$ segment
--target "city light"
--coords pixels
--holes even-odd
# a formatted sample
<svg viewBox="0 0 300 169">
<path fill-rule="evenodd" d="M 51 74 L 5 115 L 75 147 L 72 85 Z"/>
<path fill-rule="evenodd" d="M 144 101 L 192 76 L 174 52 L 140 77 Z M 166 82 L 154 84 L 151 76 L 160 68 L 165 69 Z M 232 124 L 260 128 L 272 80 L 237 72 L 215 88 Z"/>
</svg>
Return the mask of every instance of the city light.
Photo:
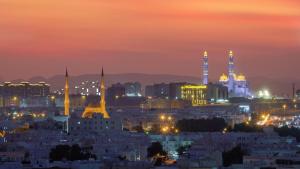
<svg viewBox="0 0 300 169">
<path fill-rule="evenodd" d="M 0 131 L 0 136 L 1 138 L 5 137 L 6 133 L 5 131 Z"/>
<path fill-rule="evenodd" d="M 0 3 L 1 27 L 0 49 L 1 53 L 0 96 L 0 169 L 37 168 L 100 168 L 144 169 L 165 168 L 170 169 L 225 168 L 238 169 L 282 168 L 287 169 L 300 168 L 300 81 L 297 74 L 300 70 L 299 63 L 300 39 L 300 0 L 258 1 L 168 1 L 139 1 L 105 2 L 94 0 L 61 1 L 57 2 L 52 0 L 28 1 L 8 0 Z M 108 72 L 108 76 L 104 76 L 104 67 Z"/>
<path fill-rule="evenodd" d="M 285 104 L 281 107 L 284 109 L 288 108 L 287 107 L 287 105 Z"/>
<path fill-rule="evenodd" d="M 169 131 L 169 127 L 167 125 L 166 127 L 162 127 L 162 131 L 163 133 L 167 133 Z"/>
<path fill-rule="evenodd" d="M 268 99 L 272 98 L 272 97 L 269 90 L 265 89 L 261 90 L 259 90 L 258 93 L 258 98 Z"/>
<path fill-rule="evenodd" d="M 261 116 L 261 120 L 257 122 L 257 125 L 261 126 L 266 125 L 270 117 L 270 114 L 265 114 L 267 115 L 264 114 L 262 115 Z"/>
</svg>

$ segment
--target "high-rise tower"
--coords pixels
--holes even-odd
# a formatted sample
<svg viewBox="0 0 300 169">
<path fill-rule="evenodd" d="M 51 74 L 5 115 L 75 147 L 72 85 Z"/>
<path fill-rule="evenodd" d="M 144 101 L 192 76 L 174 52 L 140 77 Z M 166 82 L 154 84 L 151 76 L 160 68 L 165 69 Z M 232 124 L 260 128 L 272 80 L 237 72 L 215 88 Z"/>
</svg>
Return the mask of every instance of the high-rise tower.
<svg viewBox="0 0 300 169">
<path fill-rule="evenodd" d="M 204 52 L 203 61 L 203 82 L 201 82 L 205 85 L 209 84 L 208 83 L 208 56 L 207 51 Z"/>
<path fill-rule="evenodd" d="M 69 85 L 68 72 L 66 68 L 65 81 L 65 93 L 64 108 L 65 108 L 64 113 L 65 116 L 69 116 L 70 114 L 70 106 L 69 91 Z"/>
<path fill-rule="evenodd" d="M 235 76 L 234 71 L 234 62 L 233 51 L 230 50 L 229 53 L 229 57 L 228 70 L 229 82 L 229 86 L 228 84 L 229 91 L 232 91 L 233 90 L 234 82 L 235 78 L 233 77 Z"/>
</svg>

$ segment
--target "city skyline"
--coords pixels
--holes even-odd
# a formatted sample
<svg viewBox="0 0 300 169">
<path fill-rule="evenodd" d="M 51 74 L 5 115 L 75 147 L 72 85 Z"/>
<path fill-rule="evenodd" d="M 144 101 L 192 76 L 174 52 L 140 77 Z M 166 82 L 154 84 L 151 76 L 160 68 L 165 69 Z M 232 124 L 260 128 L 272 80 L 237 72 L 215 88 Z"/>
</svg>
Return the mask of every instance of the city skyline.
<svg viewBox="0 0 300 169">
<path fill-rule="evenodd" d="M 300 0 L 254 0 L 250 1 L 234 0 L 112 0 L 0 0 L 0 169 L 91 169 L 189 169 L 202 168 L 239 169 L 300 168 L 300 77 L 298 76 L 300 59 Z"/>
<path fill-rule="evenodd" d="M 221 73 L 226 72 L 227 51 L 233 50 L 235 54 L 237 70 L 244 73 L 248 77 L 265 77 L 292 81 L 297 79 L 297 73 L 300 69 L 296 66 L 300 59 L 300 25 L 299 20 L 300 12 L 297 8 L 299 2 L 291 0 L 287 1 L 253 1 L 247 3 L 234 0 L 213 2 L 209 1 L 175 1 L 171 3 L 158 1 L 131 1 L 113 2 L 76 0 L 71 4 L 65 1 L 54 1 L 47 0 L 40 2 L 33 0 L 24 2 L 16 0 L 0 2 L 0 13 L 3 17 L 0 21 L 2 38 L 0 39 L 1 63 L 0 80 L 26 79 L 35 76 L 42 76 L 49 77 L 60 73 L 68 66 L 73 75 L 99 72 L 99 67 L 103 64 L 109 74 L 126 73 L 171 74 L 194 76 L 201 78 L 201 67 L 202 55 L 205 50 L 208 52 L 210 65 L 209 70 L 211 79 L 216 80 Z M 20 62 L 21 58 L 27 62 Z"/>
</svg>

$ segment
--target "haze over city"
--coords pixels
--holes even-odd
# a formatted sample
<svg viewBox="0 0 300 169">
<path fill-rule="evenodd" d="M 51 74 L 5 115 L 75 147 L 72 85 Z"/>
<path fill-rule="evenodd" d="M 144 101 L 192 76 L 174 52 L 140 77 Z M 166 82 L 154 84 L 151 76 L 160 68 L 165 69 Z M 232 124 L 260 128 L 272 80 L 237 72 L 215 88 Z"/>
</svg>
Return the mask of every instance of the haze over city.
<svg viewBox="0 0 300 169">
<path fill-rule="evenodd" d="M 205 1 L 190 0 L 184 1 L 177 0 L 173 1 L 146 1 L 132 0 L 114 1 L 76 0 L 72 1 L 50 0 L 37 1 L 33 0 L 22 1 L 18 0 L 0 0 L 1 27 L 0 50 L 1 61 L 0 66 L 2 80 L 25 79 L 34 76 L 42 76 L 49 77 L 60 73 L 67 65 L 72 71 L 72 75 L 91 73 L 99 73 L 100 66 L 104 64 L 108 73 L 139 73 L 185 75 L 195 76 L 200 78 L 201 74 L 200 64 L 203 51 L 208 51 L 210 62 L 210 78 L 215 81 L 222 72 L 226 72 L 227 52 L 232 49 L 235 54 L 237 69 L 245 74 L 250 78 L 255 77 L 265 77 L 286 80 L 290 84 L 298 76 L 300 56 L 300 12 L 299 8 L 300 2 L 295 0 L 267 0 L 263 1 L 257 0 L 246 2 L 237 0 Z"/>
</svg>

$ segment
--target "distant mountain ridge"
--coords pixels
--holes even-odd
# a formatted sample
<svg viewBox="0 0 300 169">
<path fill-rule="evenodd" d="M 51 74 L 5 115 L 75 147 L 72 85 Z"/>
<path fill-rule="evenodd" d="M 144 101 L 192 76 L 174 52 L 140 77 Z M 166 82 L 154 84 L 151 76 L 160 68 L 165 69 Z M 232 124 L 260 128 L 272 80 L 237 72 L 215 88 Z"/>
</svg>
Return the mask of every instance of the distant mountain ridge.
<svg viewBox="0 0 300 169">
<path fill-rule="evenodd" d="M 105 78 L 107 86 L 109 86 L 115 83 L 136 82 L 140 82 L 143 86 L 156 83 L 161 83 L 180 82 L 201 83 L 201 78 L 199 77 L 178 75 L 164 74 L 155 74 L 133 73 L 125 73 L 123 74 L 106 74 Z M 248 77 L 249 84 L 251 89 L 255 91 L 263 88 L 270 89 L 272 93 L 279 95 L 287 94 L 292 95 L 292 83 L 299 84 L 300 84 L 300 79 L 296 79 L 291 82 L 289 79 L 291 78 L 281 79 L 275 79 L 263 77 Z M 27 79 L 18 79 L 11 81 L 15 83 L 23 81 L 28 81 L 34 83 L 43 81 L 50 84 L 52 91 L 63 88 L 65 79 L 64 75 L 54 75 L 54 76 L 47 78 L 41 76 L 37 76 Z M 79 84 L 83 81 L 95 81 L 100 79 L 100 74 L 84 74 L 80 75 L 70 76 L 70 82 L 71 88 Z"/>
<path fill-rule="evenodd" d="M 140 82 L 143 86 L 156 83 L 160 83 L 165 82 L 165 83 L 174 82 L 181 82 L 200 83 L 201 79 L 196 77 L 190 76 L 169 75 L 167 74 L 153 74 L 133 73 L 128 73 L 124 74 L 107 74 L 105 75 L 105 79 L 107 86 L 109 86 L 115 83 L 136 82 Z M 11 81 L 14 83 L 18 83 L 24 81 L 28 81 L 33 83 L 37 83 L 42 81 L 50 84 L 51 86 L 51 90 L 53 91 L 58 89 L 62 89 L 64 86 L 65 80 L 65 76 L 63 75 L 54 75 L 54 76 L 47 78 L 46 78 L 39 76 L 33 77 L 26 80 L 27 79 L 18 79 Z M 98 74 L 84 74 L 82 75 L 70 76 L 70 83 L 71 87 L 75 87 L 73 86 L 78 85 L 83 81 L 95 81 L 100 80 L 100 75 Z"/>
</svg>

